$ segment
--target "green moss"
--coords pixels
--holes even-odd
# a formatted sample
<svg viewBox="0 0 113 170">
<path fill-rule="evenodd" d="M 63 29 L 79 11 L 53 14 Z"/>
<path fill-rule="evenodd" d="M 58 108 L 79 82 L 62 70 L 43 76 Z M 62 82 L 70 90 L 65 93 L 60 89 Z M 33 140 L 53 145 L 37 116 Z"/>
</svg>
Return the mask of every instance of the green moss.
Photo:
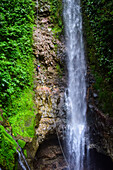
<svg viewBox="0 0 113 170">
<path fill-rule="evenodd" d="M 108 84 L 113 84 L 113 43 L 113 38 L 112 40 L 113 34 L 112 30 L 113 16 L 113 10 L 112 5 L 113 7 L 113 3 L 111 0 L 107 3 L 105 3 L 105 0 L 101 1 L 95 0 L 83 0 L 82 2 L 82 6 L 83 12 L 85 16 L 87 19 L 87 21 L 84 21 L 85 25 L 85 28 L 89 28 L 90 32 L 90 36 L 92 32 L 94 42 L 92 44 L 91 41 L 92 39 L 89 39 L 89 34 L 87 40 L 88 44 L 88 46 L 95 48 L 94 54 L 94 58 L 92 59 L 96 58 L 96 60 L 95 65 L 98 66 L 100 72 L 104 79 L 108 81 L 110 83 Z M 89 26 L 86 25 L 88 24 Z M 88 32 L 87 33 L 88 35 Z"/>
<path fill-rule="evenodd" d="M 84 1 L 84 0 L 82 2 L 83 19 L 84 31 L 84 35 L 86 43 L 86 48 L 88 64 L 89 64 L 95 79 L 94 90 L 96 90 L 98 94 L 98 99 L 97 99 L 99 103 L 98 106 L 103 112 L 103 113 L 108 114 L 111 116 L 113 116 L 112 109 L 113 111 L 113 89 L 111 76 L 112 78 L 113 74 L 109 75 L 109 71 L 107 70 L 111 69 L 112 64 L 111 63 L 112 58 L 110 52 L 106 52 L 111 48 L 111 45 L 107 46 L 109 45 L 106 46 L 106 43 L 108 43 L 108 39 L 107 37 L 110 32 L 108 30 L 108 34 L 105 34 L 105 32 L 107 28 L 105 27 L 111 27 L 111 25 L 103 25 L 103 27 L 102 28 L 103 21 L 107 19 L 108 21 L 108 18 L 104 17 L 106 18 L 98 19 L 104 15 L 100 15 L 103 9 L 102 7 L 101 9 L 101 5 L 107 7 L 108 4 L 103 4 L 102 0 L 98 2 L 93 0 L 89 1 L 88 0 Z M 108 8 L 108 14 L 110 9 L 111 8 Z M 108 54 L 110 54 L 109 56 L 108 58 Z M 109 68 L 109 69 L 107 68 L 108 66 Z M 97 8 L 95 7 L 98 6 Z M 105 14 L 107 11 L 106 9 L 106 11 Z M 99 13 L 99 17 L 98 15 Z"/>
<path fill-rule="evenodd" d="M 0 153 L 1 157 L 0 160 L 0 164 L 4 169 L 9 170 L 13 170 L 13 169 L 15 165 L 15 158 L 14 156 L 16 152 L 17 144 L 11 136 L 7 133 L 2 125 L 0 125 Z"/>
<path fill-rule="evenodd" d="M 16 148 L 17 146 L 17 144 L 13 138 L 7 133 L 2 125 L 0 125 L 0 130 L 2 134 L 3 134 L 6 139 L 7 137 L 7 139 L 11 144 L 12 142 L 12 146 L 13 144 Z"/>
<path fill-rule="evenodd" d="M 26 143 L 24 140 L 20 140 L 19 138 L 18 143 L 21 148 L 25 148 L 24 147 Z"/>
<path fill-rule="evenodd" d="M 3 119 L 1 115 L 0 116 L 0 121 L 3 121 Z"/>
<path fill-rule="evenodd" d="M 60 0 L 48 0 L 50 4 L 50 15 L 51 23 L 53 23 L 53 32 L 56 38 L 59 38 L 59 36 L 63 30 L 63 26 L 62 15 L 62 1 Z"/>
<path fill-rule="evenodd" d="M 57 62 L 56 69 L 61 79 L 62 75 L 63 67 L 62 69 L 58 63 Z"/>
<path fill-rule="evenodd" d="M 11 129 L 14 136 L 19 135 L 25 137 L 34 137 L 34 121 L 35 115 L 34 117 L 33 90 L 33 72 L 34 68 L 33 59 L 33 52 L 32 47 L 33 41 L 32 34 L 33 36 L 34 13 L 34 2 L 31 0 L 11 0 L 9 4 L 7 1 L 1 0 L 1 5 L 0 7 L 1 11 L 0 24 L 1 22 L 0 41 L 0 97 L 0 108 L 3 110 L 2 117 L 0 115 L 0 121 L 4 121 L 3 118 L 7 122 L 9 122 L 12 127 L 6 129 L 10 131 Z M 0 134 L 0 152 L 1 156 L 0 163 L 3 169 L 14 169 L 15 160 L 14 158 L 16 150 L 17 145 L 10 135 L 6 132 L 2 126 L 0 128 L 1 133 Z M 25 145 L 20 142 L 22 146 Z"/>
<path fill-rule="evenodd" d="M 33 70 L 33 58 L 32 45 L 33 39 L 32 39 L 34 19 L 34 4 L 32 0 L 22 1 L 24 0 L 19 0 L 15 1 L 15 0 L 10 1 L 10 3 L 7 3 L 7 1 L 1 0 L 1 16 L 0 20 L 1 24 L 0 38 L 1 36 L 0 43 L 0 81 L 1 79 L 0 86 L 0 106 L 1 104 L 3 110 L 6 115 L 4 117 L 8 116 L 7 117 L 11 116 L 11 112 L 10 112 L 9 108 L 13 101 L 14 100 L 19 97 L 20 93 L 28 87 L 31 87 L 33 84 L 33 76 L 32 78 Z M 12 98 L 13 95 L 13 100 Z"/>
<path fill-rule="evenodd" d="M 112 110 L 113 106 L 113 101 L 112 103 L 113 99 L 113 92 L 111 90 L 109 84 L 104 81 L 102 76 L 98 73 L 97 72 L 93 72 L 95 79 L 96 80 L 93 86 L 96 91 L 98 91 L 98 103 L 99 101 L 98 107 L 104 112 L 102 113 L 109 114 L 111 116 L 113 116 Z"/>
<path fill-rule="evenodd" d="M 54 25 L 56 26 L 52 29 L 52 33 L 53 32 L 55 37 L 58 38 L 59 38 L 59 36 L 62 31 L 62 30 L 58 25 Z"/>
<path fill-rule="evenodd" d="M 12 114 L 14 114 L 16 115 L 11 117 L 10 116 L 9 121 L 12 127 L 12 132 L 14 136 L 21 135 L 19 136 L 28 137 L 33 137 L 34 135 L 34 118 L 35 120 L 34 111 L 33 94 L 31 90 L 26 89 L 21 95 L 20 93 L 20 97 L 13 101 L 11 109 Z M 15 109 L 16 111 L 18 113 L 15 113 Z"/>
<path fill-rule="evenodd" d="M 24 154 L 27 159 L 27 150 L 24 149 Z"/>
</svg>

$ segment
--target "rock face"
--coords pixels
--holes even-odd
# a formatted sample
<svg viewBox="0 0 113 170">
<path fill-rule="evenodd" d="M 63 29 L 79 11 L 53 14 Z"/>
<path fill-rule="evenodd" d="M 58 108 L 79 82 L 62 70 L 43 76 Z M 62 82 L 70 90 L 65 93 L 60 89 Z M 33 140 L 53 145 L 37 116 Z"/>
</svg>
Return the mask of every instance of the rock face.
<svg viewBox="0 0 113 170">
<path fill-rule="evenodd" d="M 57 107 L 58 100 L 60 93 L 59 95 L 57 91 L 57 95 L 56 93 L 46 86 L 38 86 L 36 89 L 36 104 L 38 112 L 38 115 L 40 115 L 40 118 L 39 125 L 36 125 L 36 136 L 38 137 L 37 140 L 38 144 L 42 143 L 48 135 L 56 133 L 55 132 L 55 130 L 58 117 L 56 117 L 56 114 L 58 110 L 58 105 Z"/>
<path fill-rule="evenodd" d="M 96 107 L 92 106 L 91 106 L 89 107 L 88 108 L 88 121 L 90 129 L 91 137 L 90 135 L 91 143 L 91 147 L 96 148 L 98 152 L 102 153 L 111 157 L 113 161 L 113 119 L 108 118 L 101 113 Z"/>
<path fill-rule="evenodd" d="M 40 169 L 47 170 L 51 170 L 55 169 L 58 170 L 62 170 L 66 168 L 67 166 L 66 161 L 65 161 L 60 148 L 59 145 L 59 143 L 56 136 L 54 135 L 52 139 L 52 134 L 50 138 L 50 139 L 45 141 L 45 142 L 41 144 L 35 158 L 34 163 L 34 169 L 38 170 Z"/>
<path fill-rule="evenodd" d="M 99 152 L 109 156 L 113 161 L 113 119 L 104 115 L 97 107 L 98 105 L 98 96 L 94 91 L 92 85 L 94 83 L 94 79 L 88 68 L 88 83 L 87 98 L 88 102 L 87 113 L 87 117 L 89 129 L 90 135 L 90 147 L 92 148 L 96 148 L 97 152 Z"/>
<path fill-rule="evenodd" d="M 51 27 L 49 15 L 49 9 L 50 7 L 48 1 L 39 1 L 38 16 L 38 26 L 34 28 L 34 52 L 36 59 L 34 62 L 35 66 L 40 65 L 38 76 L 35 69 L 35 73 L 34 88 L 35 92 L 36 114 L 35 136 L 33 141 L 29 142 L 26 146 L 28 157 L 28 162 L 32 170 L 33 169 L 43 170 L 58 169 L 62 169 L 66 167 L 66 163 L 63 157 L 61 149 L 58 142 L 58 137 L 61 143 L 63 139 L 63 132 L 65 128 L 65 114 L 63 110 L 64 100 L 64 95 L 66 84 L 65 64 L 65 48 L 62 42 L 54 38 L 53 33 Z M 47 2 L 46 7 L 44 6 Z"/>
</svg>

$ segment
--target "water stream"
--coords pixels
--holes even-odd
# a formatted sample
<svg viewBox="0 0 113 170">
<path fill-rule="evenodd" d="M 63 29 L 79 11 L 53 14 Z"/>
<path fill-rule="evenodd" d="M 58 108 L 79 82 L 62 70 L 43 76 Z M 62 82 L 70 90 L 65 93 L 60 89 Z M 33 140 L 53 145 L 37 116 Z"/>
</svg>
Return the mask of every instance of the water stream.
<svg viewBox="0 0 113 170">
<path fill-rule="evenodd" d="M 86 95 L 86 85 L 85 81 L 86 69 L 84 53 L 84 49 L 82 33 L 82 20 L 80 4 L 80 0 L 65 0 L 63 1 L 64 5 L 64 12 L 63 17 L 64 15 L 65 31 L 67 53 L 67 55 L 68 81 L 68 89 L 66 94 L 67 116 L 67 138 L 68 158 L 68 162 L 70 166 L 70 169 L 77 170 L 82 170 L 83 168 L 83 164 L 85 152 L 85 140 L 86 120 L 86 99 L 85 101 Z"/>
<path fill-rule="evenodd" d="M 19 163 L 21 168 L 23 169 L 21 170 L 30 170 L 30 168 L 24 155 L 22 151 L 22 149 L 19 145 L 15 138 L 13 138 L 15 137 L 11 135 L 11 136 L 15 141 L 16 142 L 19 149 L 16 150 L 16 151 L 18 155 L 18 163 Z M 19 150 L 20 150 L 20 151 L 19 152 Z"/>
<path fill-rule="evenodd" d="M 21 159 L 21 154 L 17 149 L 18 157 L 18 161 L 20 165 L 20 167 L 23 169 L 21 170 L 26 170 L 26 168 L 23 163 Z"/>
</svg>

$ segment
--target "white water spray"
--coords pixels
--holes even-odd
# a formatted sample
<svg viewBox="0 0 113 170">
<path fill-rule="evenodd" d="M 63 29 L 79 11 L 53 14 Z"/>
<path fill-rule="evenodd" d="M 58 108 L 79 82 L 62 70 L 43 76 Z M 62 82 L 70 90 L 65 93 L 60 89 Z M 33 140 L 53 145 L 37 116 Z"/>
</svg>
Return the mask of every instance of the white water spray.
<svg viewBox="0 0 113 170">
<path fill-rule="evenodd" d="M 85 139 L 86 119 L 86 100 L 85 102 L 86 94 L 86 85 L 85 81 L 86 69 L 84 53 L 84 49 L 82 33 L 82 20 L 80 8 L 80 0 L 65 0 L 63 1 L 64 5 L 64 17 L 65 27 L 66 43 L 68 62 L 67 66 L 68 68 L 68 92 L 66 96 L 67 112 L 67 138 L 68 156 L 68 160 L 70 167 L 70 169 L 77 170 L 82 170 L 83 168 L 83 164 L 85 152 Z"/>
</svg>

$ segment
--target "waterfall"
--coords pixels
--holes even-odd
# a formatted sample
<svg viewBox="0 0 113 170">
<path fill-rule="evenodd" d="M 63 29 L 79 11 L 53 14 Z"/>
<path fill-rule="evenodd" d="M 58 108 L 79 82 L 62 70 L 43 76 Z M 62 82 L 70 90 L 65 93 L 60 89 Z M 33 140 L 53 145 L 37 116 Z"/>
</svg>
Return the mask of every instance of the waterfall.
<svg viewBox="0 0 113 170">
<path fill-rule="evenodd" d="M 86 120 L 86 99 L 85 101 L 86 95 L 86 85 L 85 81 L 86 69 L 84 53 L 83 37 L 82 32 L 82 19 L 80 5 L 80 0 L 63 0 L 64 8 L 63 17 L 64 15 L 65 30 L 66 48 L 67 52 L 67 56 L 68 80 L 68 89 L 66 95 L 67 115 L 67 142 L 68 158 L 68 162 L 70 166 L 70 169 L 75 170 L 81 170 L 83 169 L 83 165 L 85 152 L 85 140 Z"/>
</svg>

